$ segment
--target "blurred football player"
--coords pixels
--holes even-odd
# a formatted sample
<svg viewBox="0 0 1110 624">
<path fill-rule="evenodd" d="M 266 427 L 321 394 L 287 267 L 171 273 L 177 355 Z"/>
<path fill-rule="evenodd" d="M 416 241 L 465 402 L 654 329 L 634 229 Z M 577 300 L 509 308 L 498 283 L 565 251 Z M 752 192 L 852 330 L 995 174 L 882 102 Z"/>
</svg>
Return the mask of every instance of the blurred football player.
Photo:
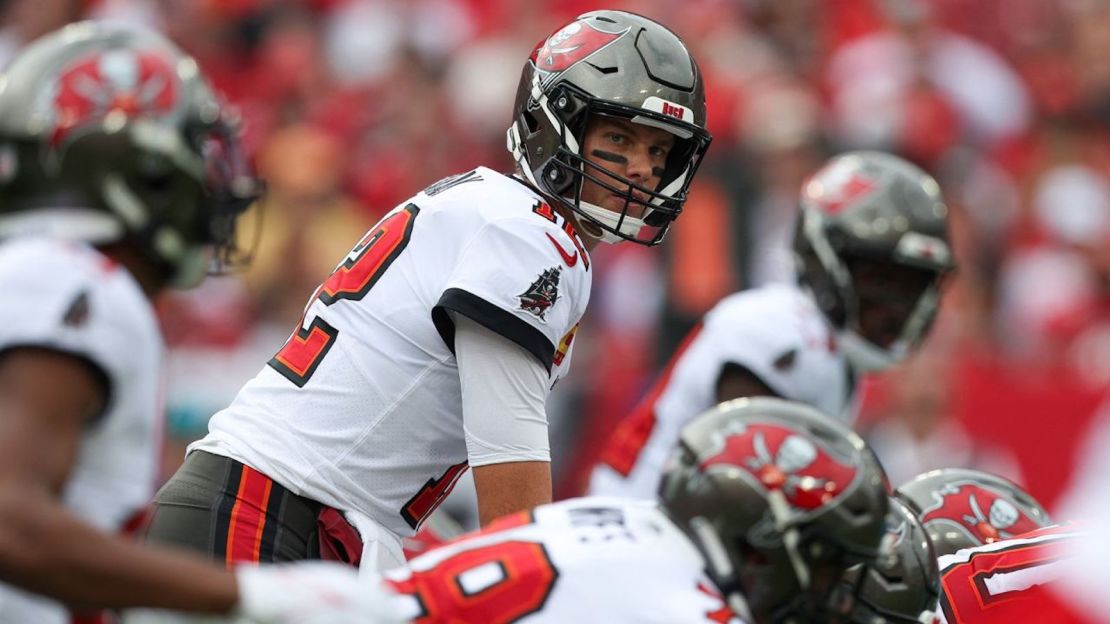
<svg viewBox="0 0 1110 624">
<path fill-rule="evenodd" d="M 895 496 L 904 501 L 921 519 L 938 556 L 941 575 L 941 594 L 937 615 L 941 622 L 958 623 L 1031 621 L 1060 623 L 1085 621 L 1073 614 L 1050 590 L 1062 581 L 1068 565 L 1069 550 L 1085 540 L 1083 531 L 1072 525 L 1055 526 L 1044 508 L 1024 489 L 1002 477 L 978 470 L 950 468 L 923 473 L 896 488 Z"/>
<path fill-rule="evenodd" d="M 900 360 L 923 339 L 937 311 L 941 282 L 953 266 L 947 231 L 948 215 L 935 180 L 917 167 L 895 156 L 876 152 L 851 152 L 833 158 L 804 185 L 800 198 L 798 223 L 794 240 L 799 287 L 772 285 L 731 295 L 716 306 L 686 340 L 645 399 L 615 430 L 591 478 L 590 493 L 650 498 L 658 484 L 664 462 L 684 422 L 719 401 L 746 396 L 776 396 L 811 404 L 829 415 L 851 422 L 856 381 L 863 372 L 880 370 Z"/>
<path fill-rule="evenodd" d="M 0 622 L 7 624 L 52 624 L 72 621 L 66 606 L 27 591 L 49 596 L 79 608 L 109 608 L 142 605 L 224 615 L 233 614 L 269 624 L 325 624 L 349 608 L 370 609 L 374 601 L 358 583 L 320 562 L 293 569 L 226 568 L 192 554 L 144 548 L 118 535 L 148 502 L 157 478 L 161 410 L 160 389 L 163 344 L 150 300 L 167 285 L 188 286 L 202 279 L 213 262 L 234 260 L 234 220 L 255 195 L 255 183 L 238 155 L 237 129 L 198 71 L 197 64 L 156 33 L 96 23 L 78 23 L 38 40 L 14 59 L 0 79 L 0 357 L 0 581 Z"/>
<path fill-rule="evenodd" d="M 370 230 L 311 297 L 299 327 L 228 408 L 212 417 L 209 435 L 191 446 L 184 465 L 158 494 L 148 539 L 187 546 L 222 561 L 276 561 L 321 556 L 377 569 L 402 563 L 401 538 L 415 533 L 467 469 L 472 468 L 481 522 L 552 500 L 545 400 L 552 385 L 567 373 L 575 333 L 590 293 L 592 247 L 600 242 L 659 243 L 684 205 L 687 189 L 708 146 L 702 76 L 680 38 L 656 22 L 621 11 L 597 11 L 580 16 L 540 43 L 525 63 L 507 143 L 518 169 L 510 176 L 483 167 L 442 180 L 395 208 Z"/>
<path fill-rule="evenodd" d="M 514 514 L 383 574 L 384 584 L 372 576 L 366 580 L 393 595 L 384 601 L 393 616 L 417 623 L 529 624 L 579 622 L 627 624 L 818 622 L 843 620 L 853 609 L 854 591 L 844 589 L 845 571 L 855 564 L 873 562 L 882 556 L 888 503 L 883 472 L 861 439 L 842 425 L 801 404 L 766 398 L 727 402 L 691 421 L 684 430 L 656 502 L 602 497 L 573 499 Z M 368 616 L 357 621 L 376 624 L 381 620 Z"/>
</svg>

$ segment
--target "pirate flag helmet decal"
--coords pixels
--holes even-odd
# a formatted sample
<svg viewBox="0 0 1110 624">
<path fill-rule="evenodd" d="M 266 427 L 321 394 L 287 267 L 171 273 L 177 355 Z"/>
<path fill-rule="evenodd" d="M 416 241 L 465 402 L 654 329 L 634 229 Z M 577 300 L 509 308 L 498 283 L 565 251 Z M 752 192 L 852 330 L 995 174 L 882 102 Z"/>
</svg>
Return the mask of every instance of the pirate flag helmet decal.
<svg viewBox="0 0 1110 624">
<path fill-rule="evenodd" d="M 983 471 L 964 469 L 942 469 L 921 474 L 896 489 L 896 495 L 908 504 L 920 517 L 939 556 L 953 553 L 962 548 L 977 546 L 1016 536 L 1052 524 L 1048 514 L 1034 498 L 1018 486 L 1006 479 Z"/>
</svg>

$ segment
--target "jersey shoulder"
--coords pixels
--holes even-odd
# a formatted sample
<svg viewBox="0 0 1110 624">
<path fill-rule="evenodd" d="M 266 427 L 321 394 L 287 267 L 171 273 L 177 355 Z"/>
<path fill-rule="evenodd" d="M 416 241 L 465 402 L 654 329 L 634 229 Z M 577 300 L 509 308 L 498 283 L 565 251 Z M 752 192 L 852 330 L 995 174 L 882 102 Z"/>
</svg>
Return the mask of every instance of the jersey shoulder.
<svg viewBox="0 0 1110 624">
<path fill-rule="evenodd" d="M 754 331 L 775 328 L 779 332 L 789 326 L 798 326 L 798 323 L 783 323 L 787 319 L 800 319 L 810 322 L 820 320 L 819 313 L 808 296 L 795 287 L 775 284 L 742 291 L 728 296 L 721 300 L 706 316 L 706 326 L 722 325 L 737 328 L 750 328 Z"/>
<path fill-rule="evenodd" d="M 473 220 L 471 229 L 484 228 L 487 235 L 520 240 L 525 244 L 543 242 L 546 236 L 559 243 L 562 252 L 556 256 L 563 259 L 574 258 L 577 252 L 586 255 L 582 240 L 573 227 L 534 189 L 519 178 L 483 167 L 471 171 L 451 176 L 433 184 L 419 193 L 413 201 L 421 207 L 449 210 L 463 218 Z M 588 270 L 589 260 L 586 256 L 581 263 Z"/>
<path fill-rule="evenodd" d="M 462 210 L 471 217 L 487 221 L 509 218 L 526 217 L 530 214 L 532 205 L 544 202 L 539 194 L 520 180 L 485 167 L 479 167 L 470 171 L 450 176 L 431 184 L 416 195 L 412 201 L 421 207 Z"/>
<path fill-rule="evenodd" d="M 5 301 L 14 303 L 19 299 L 33 298 L 40 300 L 62 296 L 68 290 L 85 286 L 95 287 L 102 283 L 101 278 L 110 274 L 113 269 L 111 261 L 90 248 L 80 244 L 46 238 L 29 237 L 12 239 L 0 244 L 0 288 L 4 289 Z"/>
</svg>

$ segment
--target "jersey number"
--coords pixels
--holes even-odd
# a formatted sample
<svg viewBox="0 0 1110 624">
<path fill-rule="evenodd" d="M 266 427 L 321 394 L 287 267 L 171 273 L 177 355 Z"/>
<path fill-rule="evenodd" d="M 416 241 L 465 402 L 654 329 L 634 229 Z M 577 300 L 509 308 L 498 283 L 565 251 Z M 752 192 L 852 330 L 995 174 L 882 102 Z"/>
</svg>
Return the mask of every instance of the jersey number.
<svg viewBox="0 0 1110 624">
<path fill-rule="evenodd" d="M 316 298 L 328 306 L 340 300 L 358 300 L 364 297 L 408 244 L 419 208 L 412 203 L 399 211 L 386 217 L 367 233 L 344 260 L 312 296 L 308 308 Z M 278 353 L 269 361 L 269 365 L 300 388 L 307 383 L 338 336 L 338 330 L 317 316 L 306 329 L 303 321 Z"/>
<path fill-rule="evenodd" d="M 415 624 L 429 624 L 433 622 L 479 622 L 491 624 L 508 624 L 542 609 L 559 576 L 542 544 L 523 541 L 508 541 L 462 551 L 423 571 L 415 571 L 405 581 L 388 581 L 395 591 L 415 597 L 421 611 L 414 618 Z"/>
<path fill-rule="evenodd" d="M 459 478 L 466 470 L 469 463 L 465 461 L 450 467 L 439 479 L 429 479 L 420 491 L 410 499 L 402 508 L 401 515 L 408 525 L 415 530 L 439 505 L 450 493 Z"/>
<path fill-rule="evenodd" d="M 1022 545 L 1002 550 L 974 552 L 969 561 L 960 563 L 943 571 L 941 607 L 949 624 L 1007 622 L 1022 621 L 1041 603 L 1037 594 L 1045 591 L 1042 585 L 1053 580 L 1054 575 L 1049 568 L 1037 569 L 1060 561 L 1057 543 L 1046 542 Z"/>
</svg>

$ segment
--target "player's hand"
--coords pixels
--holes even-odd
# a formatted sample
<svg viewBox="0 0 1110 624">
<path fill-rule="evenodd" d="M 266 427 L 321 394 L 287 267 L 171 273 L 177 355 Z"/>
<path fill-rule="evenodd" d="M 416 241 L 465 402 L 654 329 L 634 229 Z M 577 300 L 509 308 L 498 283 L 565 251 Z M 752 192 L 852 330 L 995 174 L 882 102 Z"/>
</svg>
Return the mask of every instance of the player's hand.
<svg viewBox="0 0 1110 624">
<path fill-rule="evenodd" d="M 383 589 L 375 575 L 360 578 L 357 571 L 345 565 L 325 562 L 301 562 L 285 564 L 237 567 L 236 572 L 240 601 L 233 614 L 225 616 L 210 616 L 150 610 L 133 610 L 125 613 L 124 624 L 397 624 L 407 621 L 393 613 L 391 601 L 397 598 Z"/>
<path fill-rule="evenodd" d="M 242 566 L 237 569 L 236 576 L 239 584 L 240 602 L 233 624 L 385 624 L 400 623 L 406 621 L 395 615 L 390 603 L 392 595 L 384 590 L 374 575 L 360 578 L 357 571 L 342 564 L 323 562 L 302 562 L 289 564 L 258 566 Z"/>
</svg>

